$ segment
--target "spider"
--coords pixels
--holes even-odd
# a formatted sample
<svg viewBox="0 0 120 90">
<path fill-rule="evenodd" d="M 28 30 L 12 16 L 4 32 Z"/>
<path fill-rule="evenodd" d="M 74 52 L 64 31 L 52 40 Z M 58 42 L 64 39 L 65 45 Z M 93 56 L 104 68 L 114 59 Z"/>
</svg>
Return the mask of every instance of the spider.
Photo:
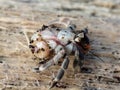
<svg viewBox="0 0 120 90">
<path fill-rule="evenodd" d="M 70 20 L 66 18 L 63 18 L 59 20 L 58 20 L 56 24 L 56 21 L 54 21 L 51 23 L 47 25 L 43 25 L 41 29 L 34 33 L 31 38 L 30 41 L 29 47 L 34 56 L 44 61 L 47 60 L 46 62 L 37 68 L 36 69 L 36 70 L 43 71 L 53 65 L 57 65 L 60 59 L 63 58 L 63 61 L 59 70 L 56 76 L 52 81 L 50 88 L 54 87 L 62 78 L 66 69 L 68 68 L 69 62 L 69 57 L 71 54 L 75 56 L 73 64 L 74 70 L 74 72 L 80 72 L 81 67 L 82 69 L 84 57 L 87 52 L 88 52 L 90 48 L 90 44 L 89 39 L 87 35 L 88 34 L 88 30 L 86 27 L 84 30 L 78 31 L 74 30 L 76 29 L 76 26 L 75 25 L 70 23 Z M 56 26 L 58 25 L 62 24 L 66 27 Z"/>
</svg>

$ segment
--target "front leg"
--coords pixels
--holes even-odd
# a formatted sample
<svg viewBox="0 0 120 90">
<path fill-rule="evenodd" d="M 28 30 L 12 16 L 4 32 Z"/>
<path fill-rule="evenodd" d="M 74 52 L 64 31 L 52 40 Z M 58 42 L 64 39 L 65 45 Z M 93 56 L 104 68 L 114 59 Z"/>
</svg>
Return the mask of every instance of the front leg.
<svg viewBox="0 0 120 90">
<path fill-rule="evenodd" d="M 65 55 L 65 51 L 63 47 L 64 46 L 58 45 L 55 49 L 55 51 L 56 55 L 50 60 L 44 64 L 42 65 L 38 68 L 37 69 L 38 71 L 42 71 L 46 69 L 55 64 L 58 64 L 58 62 L 60 59 L 61 58 Z"/>
<path fill-rule="evenodd" d="M 69 60 L 67 56 L 66 56 L 63 62 L 61 67 L 58 72 L 56 76 L 53 80 L 51 84 L 50 88 L 54 87 L 57 83 L 58 82 L 60 81 L 63 76 L 65 71 L 68 67 L 69 63 Z"/>
</svg>

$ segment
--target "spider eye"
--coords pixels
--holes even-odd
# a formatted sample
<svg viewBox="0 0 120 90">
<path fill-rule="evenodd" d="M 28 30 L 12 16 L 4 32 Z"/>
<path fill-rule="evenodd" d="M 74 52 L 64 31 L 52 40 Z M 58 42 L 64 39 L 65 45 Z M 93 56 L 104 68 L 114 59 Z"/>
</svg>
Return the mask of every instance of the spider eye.
<svg viewBox="0 0 120 90">
<path fill-rule="evenodd" d="M 45 49 L 43 48 L 41 48 L 41 51 L 45 51 Z"/>
<path fill-rule="evenodd" d="M 59 49 L 62 50 L 62 48 Z"/>
<path fill-rule="evenodd" d="M 60 29 L 58 28 L 55 30 L 60 31 Z"/>
<path fill-rule="evenodd" d="M 29 45 L 29 48 L 34 48 L 34 46 L 33 45 Z"/>
<path fill-rule="evenodd" d="M 42 28 L 42 30 L 44 30 L 49 27 L 45 25 L 43 25 Z"/>
<path fill-rule="evenodd" d="M 31 40 L 30 43 L 33 43 L 35 41 Z"/>
</svg>

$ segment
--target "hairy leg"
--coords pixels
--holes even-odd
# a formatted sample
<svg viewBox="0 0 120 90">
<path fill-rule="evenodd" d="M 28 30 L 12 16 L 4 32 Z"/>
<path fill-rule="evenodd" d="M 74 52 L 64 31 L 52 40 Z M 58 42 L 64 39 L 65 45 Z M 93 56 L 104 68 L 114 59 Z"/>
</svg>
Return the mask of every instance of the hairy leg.
<svg viewBox="0 0 120 90">
<path fill-rule="evenodd" d="M 44 64 L 40 66 L 37 70 L 42 71 L 43 71 L 51 66 L 55 64 L 58 64 L 58 61 L 64 56 L 65 52 L 64 48 L 63 47 L 59 45 L 60 46 L 57 46 L 55 50 L 56 54 L 54 57 Z"/>
<path fill-rule="evenodd" d="M 76 46 L 75 54 L 75 58 L 73 63 L 74 73 L 76 73 L 80 72 L 83 65 L 84 59 L 84 55 L 80 48 Z"/>
<path fill-rule="evenodd" d="M 54 87 L 57 83 L 58 82 L 61 80 L 64 74 L 66 69 L 67 69 L 69 64 L 69 60 L 67 56 L 66 56 L 61 66 L 61 67 L 58 72 L 56 76 L 53 80 L 51 84 L 50 88 Z"/>
</svg>

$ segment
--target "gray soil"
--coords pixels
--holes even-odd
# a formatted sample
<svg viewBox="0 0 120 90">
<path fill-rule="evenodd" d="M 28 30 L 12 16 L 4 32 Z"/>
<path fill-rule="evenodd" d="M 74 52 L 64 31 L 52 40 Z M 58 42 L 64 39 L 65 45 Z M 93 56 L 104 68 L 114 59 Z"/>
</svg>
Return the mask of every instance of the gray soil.
<svg viewBox="0 0 120 90">
<path fill-rule="evenodd" d="M 47 23 L 50 21 L 55 19 L 59 17 L 68 17 L 73 19 L 72 22 L 76 24 L 78 30 L 85 29 L 83 28 L 88 27 L 89 31 L 89 37 L 91 41 L 91 51 L 104 60 L 102 61 L 93 55 L 89 53 L 85 58 L 85 64 L 84 62 L 85 67 L 92 68 L 92 73 L 79 73 L 74 75 L 72 64 L 74 55 L 70 57 L 70 61 L 69 68 L 67 69 L 65 74 L 61 81 L 59 86 L 53 88 L 52 90 L 120 90 L 120 49 L 119 51 L 120 45 L 120 0 L 0 0 L 0 90 L 48 90 L 49 86 L 49 83 L 52 78 L 52 74 L 57 72 L 60 67 L 58 64 L 49 68 L 49 69 L 39 73 L 34 72 L 33 69 L 37 64 L 38 61 L 34 60 L 32 55 L 27 45 L 27 43 L 23 31 L 35 31 L 41 28 L 42 25 Z"/>
</svg>

